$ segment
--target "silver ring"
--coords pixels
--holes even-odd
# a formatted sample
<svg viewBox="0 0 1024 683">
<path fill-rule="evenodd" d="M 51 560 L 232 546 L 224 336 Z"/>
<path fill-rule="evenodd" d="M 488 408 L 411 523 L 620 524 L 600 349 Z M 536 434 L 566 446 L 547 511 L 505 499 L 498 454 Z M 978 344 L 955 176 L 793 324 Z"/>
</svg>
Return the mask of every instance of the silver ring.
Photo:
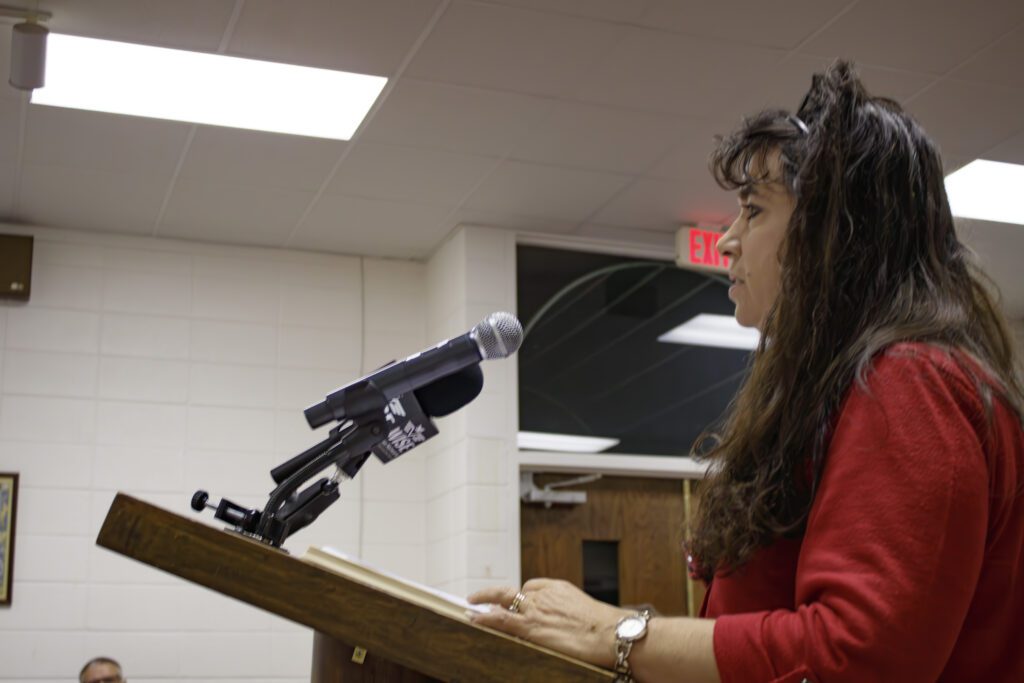
<svg viewBox="0 0 1024 683">
<path fill-rule="evenodd" d="M 526 596 L 522 591 L 518 591 L 514 597 L 512 602 L 508 608 L 507 607 L 508 611 L 514 614 L 518 614 L 520 612 L 520 608 L 522 604 L 526 598 Z"/>
</svg>

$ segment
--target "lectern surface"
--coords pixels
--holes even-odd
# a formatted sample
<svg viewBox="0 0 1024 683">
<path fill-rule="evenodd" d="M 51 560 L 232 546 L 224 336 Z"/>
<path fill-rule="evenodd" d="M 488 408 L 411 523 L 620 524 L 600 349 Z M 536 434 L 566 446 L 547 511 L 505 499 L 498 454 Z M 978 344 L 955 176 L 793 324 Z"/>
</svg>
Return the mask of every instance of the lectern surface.
<svg viewBox="0 0 1024 683">
<path fill-rule="evenodd" d="M 282 551 L 230 531 L 218 529 L 119 493 L 111 506 L 96 542 L 101 546 L 308 627 L 340 643 L 361 647 L 378 657 L 442 681 L 485 682 L 527 681 L 596 683 L 615 680 L 613 673 L 516 639 L 428 609 L 298 559 Z"/>
</svg>

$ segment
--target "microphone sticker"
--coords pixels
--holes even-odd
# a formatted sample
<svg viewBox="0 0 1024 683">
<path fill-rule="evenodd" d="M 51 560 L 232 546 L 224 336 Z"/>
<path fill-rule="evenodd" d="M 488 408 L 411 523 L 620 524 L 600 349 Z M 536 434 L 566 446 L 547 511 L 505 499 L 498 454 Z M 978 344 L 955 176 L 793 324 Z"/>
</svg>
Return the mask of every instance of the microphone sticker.
<svg viewBox="0 0 1024 683">
<path fill-rule="evenodd" d="M 385 464 L 405 453 L 438 433 L 436 426 L 423 411 L 413 392 L 390 400 L 385 409 L 385 420 L 391 427 L 385 439 L 372 448 L 372 453 Z"/>
</svg>

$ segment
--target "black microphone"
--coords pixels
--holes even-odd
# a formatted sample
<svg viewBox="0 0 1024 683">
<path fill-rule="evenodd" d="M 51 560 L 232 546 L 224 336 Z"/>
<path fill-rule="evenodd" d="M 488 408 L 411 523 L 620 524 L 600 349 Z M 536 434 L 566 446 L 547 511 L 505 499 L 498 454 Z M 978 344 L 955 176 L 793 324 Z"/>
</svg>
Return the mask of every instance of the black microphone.
<svg viewBox="0 0 1024 683">
<path fill-rule="evenodd" d="M 483 372 L 476 363 L 411 393 L 390 400 L 384 410 L 384 415 L 388 434 L 372 448 L 372 452 L 381 462 L 386 464 L 437 434 L 438 430 L 431 418 L 444 416 L 454 412 L 474 399 L 483 388 Z M 354 475 L 346 470 L 350 478 Z"/>
<path fill-rule="evenodd" d="M 446 416 L 468 404 L 481 392 L 484 380 L 482 371 L 477 363 L 450 375 L 441 378 L 405 396 L 397 397 L 384 409 L 387 421 L 400 430 L 396 435 L 394 429 L 381 436 L 381 442 L 371 450 L 385 464 L 438 432 L 429 418 Z M 323 452 L 326 446 L 334 441 L 329 439 L 296 456 L 271 470 L 271 478 L 279 484 L 297 472 Z M 363 456 L 342 468 L 351 479 L 365 461 Z"/>
<path fill-rule="evenodd" d="M 367 409 L 373 409 L 379 396 L 386 401 L 408 394 L 483 360 L 508 357 L 518 349 L 524 339 L 521 323 L 511 313 L 497 312 L 489 315 L 469 332 L 456 338 L 444 341 L 404 360 L 392 363 L 355 382 L 335 390 L 322 402 L 306 408 L 304 413 L 311 428 L 316 428 L 330 421 L 354 418 L 365 403 Z M 375 391 L 365 391 L 370 385 Z"/>
</svg>

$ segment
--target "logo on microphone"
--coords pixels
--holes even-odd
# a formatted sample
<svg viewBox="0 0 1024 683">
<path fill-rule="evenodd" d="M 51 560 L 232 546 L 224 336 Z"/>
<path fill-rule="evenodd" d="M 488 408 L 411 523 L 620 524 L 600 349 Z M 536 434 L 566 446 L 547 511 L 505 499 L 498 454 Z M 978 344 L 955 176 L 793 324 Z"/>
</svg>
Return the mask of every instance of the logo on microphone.
<svg viewBox="0 0 1024 683">
<path fill-rule="evenodd" d="M 374 446 L 372 451 L 376 457 L 384 463 L 391 461 L 437 434 L 438 430 L 419 404 L 413 392 L 390 400 L 384 410 L 385 421 L 390 425 L 394 425 L 388 433 L 386 439 Z"/>
<path fill-rule="evenodd" d="M 426 440 L 424 425 L 415 425 L 411 422 L 408 422 L 401 427 L 394 428 L 388 435 L 388 441 L 391 445 L 400 455 Z"/>
</svg>

